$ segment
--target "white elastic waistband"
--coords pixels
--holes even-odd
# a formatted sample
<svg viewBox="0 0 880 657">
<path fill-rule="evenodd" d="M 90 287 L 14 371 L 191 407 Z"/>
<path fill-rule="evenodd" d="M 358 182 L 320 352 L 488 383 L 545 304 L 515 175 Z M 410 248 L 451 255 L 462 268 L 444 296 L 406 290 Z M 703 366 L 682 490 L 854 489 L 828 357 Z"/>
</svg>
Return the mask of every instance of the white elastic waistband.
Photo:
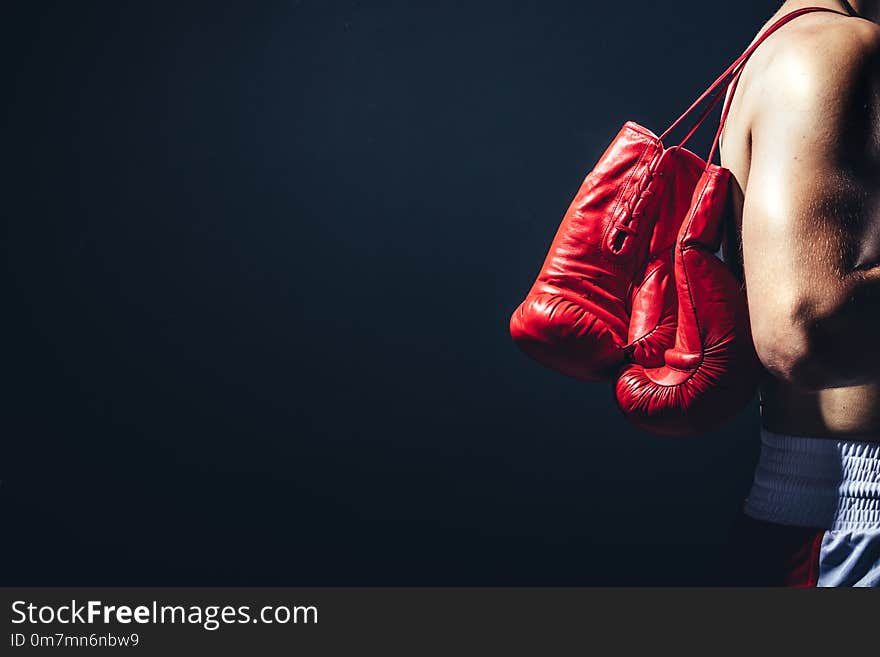
<svg viewBox="0 0 880 657">
<path fill-rule="evenodd" d="M 762 446 L 752 488 L 746 501 L 745 513 L 757 519 L 789 525 L 851 531 L 880 528 L 880 443 L 846 441 L 822 438 L 811 438 L 781 435 L 762 430 Z"/>
</svg>

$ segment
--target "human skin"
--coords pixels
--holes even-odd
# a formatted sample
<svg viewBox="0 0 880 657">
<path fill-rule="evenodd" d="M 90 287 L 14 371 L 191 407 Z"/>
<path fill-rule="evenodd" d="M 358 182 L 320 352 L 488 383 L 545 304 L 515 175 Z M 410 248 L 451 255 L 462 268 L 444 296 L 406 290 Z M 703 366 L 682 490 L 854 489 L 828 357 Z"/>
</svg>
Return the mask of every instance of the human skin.
<svg viewBox="0 0 880 657">
<path fill-rule="evenodd" d="M 859 14 L 847 17 L 824 12 L 801 16 L 768 39 L 748 61 L 733 99 L 721 146 L 721 162 L 734 175 L 734 205 L 741 234 L 741 254 L 754 342 L 767 374 L 761 386 L 762 424 L 777 433 L 880 441 L 880 24 L 880 1 L 788 0 L 767 23 L 804 6 L 821 6 Z"/>
</svg>

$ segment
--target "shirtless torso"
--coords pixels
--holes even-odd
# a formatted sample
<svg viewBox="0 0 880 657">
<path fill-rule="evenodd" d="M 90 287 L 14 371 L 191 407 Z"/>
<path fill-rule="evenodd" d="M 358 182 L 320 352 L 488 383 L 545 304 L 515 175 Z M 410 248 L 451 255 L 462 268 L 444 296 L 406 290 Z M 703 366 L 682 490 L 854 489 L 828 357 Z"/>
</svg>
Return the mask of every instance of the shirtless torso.
<svg viewBox="0 0 880 657">
<path fill-rule="evenodd" d="M 754 341 L 768 373 L 761 388 L 762 426 L 776 433 L 816 437 L 846 436 L 865 441 L 880 441 L 880 24 L 880 2 L 786 1 L 769 22 L 804 6 L 823 6 L 859 15 L 816 13 L 798 18 L 767 40 L 746 65 L 732 104 L 721 144 L 722 164 L 734 173 L 734 206 L 742 237 L 742 256 Z"/>
</svg>

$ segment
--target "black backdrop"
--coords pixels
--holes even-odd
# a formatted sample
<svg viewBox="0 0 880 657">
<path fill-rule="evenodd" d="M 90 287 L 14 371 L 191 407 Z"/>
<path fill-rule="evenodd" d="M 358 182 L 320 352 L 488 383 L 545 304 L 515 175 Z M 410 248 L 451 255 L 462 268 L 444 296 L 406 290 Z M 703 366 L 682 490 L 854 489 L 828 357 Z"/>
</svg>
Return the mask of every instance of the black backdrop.
<svg viewBox="0 0 880 657">
<path fill-rule="evenodd" d="M 29 2 L 5 9 L 6 166 L 5 425 L 1 444 L 2 582 L 10 584 L 694 584 L 716 582 L 729 527 L 746 493 L 757 452 L 757 404 L 723 430 L 693 441 L 655 438 L 626 425 L 607 390 L 562 378 L 525 359 L 508 339 L 507 319 L 536 274 L 559 219 L 582 178 L 626 118 L 662 130 L 741 50 L 779 3 L 634 2 L 288 2 Z"/>
</svg>

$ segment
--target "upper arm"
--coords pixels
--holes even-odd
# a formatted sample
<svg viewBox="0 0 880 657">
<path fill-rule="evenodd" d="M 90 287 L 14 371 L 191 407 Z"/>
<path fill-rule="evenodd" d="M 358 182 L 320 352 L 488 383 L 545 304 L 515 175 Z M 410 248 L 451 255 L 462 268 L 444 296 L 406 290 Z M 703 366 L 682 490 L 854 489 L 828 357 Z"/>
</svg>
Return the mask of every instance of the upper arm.
<svg viewBox="0 0 880 657">
<path fill-rule="evenodd" d="M 876 262 L 880 254 L 880 235 L 871 236 L 880 226 L 880 113 L 880 39 L 873 28 L 847 26 L 848 32 L 823 35 L 794 45 L 774 58 L 756 81 L 757 104 L 751 120 L 752 152 L 743 207 L 743 261 L 752 330 L 759 356 L 771 372 L 789 379 L 793 365 L 810 354 L 809 331 L 815 323 L 834 316 L 850 296 L 855 272 Z"/>
</svg>

